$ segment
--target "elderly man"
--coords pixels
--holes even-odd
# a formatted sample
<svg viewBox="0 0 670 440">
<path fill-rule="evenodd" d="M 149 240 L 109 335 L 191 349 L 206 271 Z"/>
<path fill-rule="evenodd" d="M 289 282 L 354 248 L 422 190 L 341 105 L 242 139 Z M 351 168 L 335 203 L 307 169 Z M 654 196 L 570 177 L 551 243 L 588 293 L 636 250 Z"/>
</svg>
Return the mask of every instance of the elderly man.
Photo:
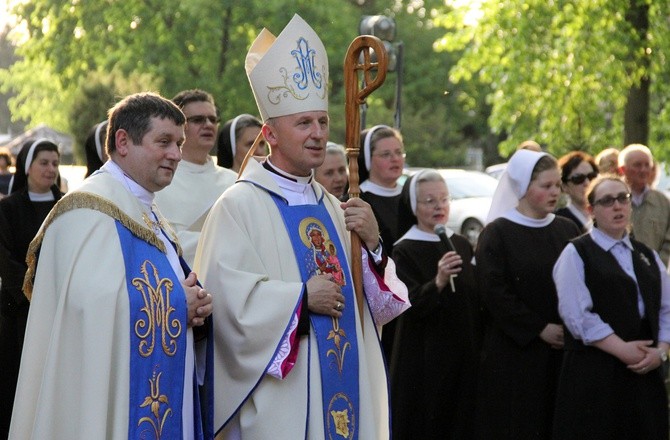
<svg viewBox="0 0 670 440">
<path fill-rule="evenodd" d="M 173 103 L 155 94 L 147 93 L 127 96 L 110 110 L 106 144 L 110 160 L 75 191 L 67 195 L 53 208 L 32 244 L 27 257 L 29 264 L 24 290 L 31 302 L 10 434 L 14 439 L 107 439 L 166 438 L 193 439 L 207 436 L 201 424 L 195 361 L 194 326 L 200 326 L 212 311 L 211 296 L 196 284 L 197 279 L 178 256 L 178 246 L 165 221 L 152 204 L 154 193 L 169 185 L 181 158 L 180 147 L 184 138 L 184 115 Z"/>
<path fill-rule="evenodd" d="M 328 67 L 325 48 L 310 26 L 296 15 L 277 38 L 264 29 L 250 48 L 246 62 L 247 73 L 264 123 L 262 132 L 272 151 L 265 162 L 250 161 L 236 184 L 217 201 L 205 223 L 196 256 L 196 268 L 208 288 L 215 293 L 215 425 L 220 438 L 279 439 L 308 439 L 340 438 L 385 439 L 389 437 L 388 391 L 383 358 L 376 329 L 408 307 L 406 287 L 394 277 L 393 262 L 382 256 L 377 223 L 369 205 L 357 198 L 342 204 L 314 180 L 312 170 L 323 163 L 329 131 L 327 96 Z M 357 231 L 364 245 L 362 266 L 366 300 L 360 309 L 354 299 L 349 230 Z"/>
<path fill-rule="evenodd" d="M 618 156 L 620 171 L 631 189 L 632 193 L 632 203 L 633 209 L 631 221 L 633 234 L 636 239 L 658 252 L 664 264 L 668 265 L 668 260 L 670 256 L 670 203 L 664 194 L 649 187 L 650 174 L 652 169 L 653 159 L 651 152 L 648 147 L 640 144 L 632 144 L 622 149 Z"/>
<path fill-rule="evenodd" d="M 219 120 L 213 97 L 205 91 L 195 89 L 180 92 L 172 100 L 182 111 L 186 117 L 185 140 L 182 146 L 182 160 L 170 185 L 156 194 L 156 203 L 163 214 L 174 228 L 183 250 L 184 258 L 189 265 L 193 264 L 197 244 L 204 221 L 211 207 L 221 194 L 236 181 L 236 175 L 233 171 L 216 165 L 209 154 L 216 143 Z"/>
</svg>

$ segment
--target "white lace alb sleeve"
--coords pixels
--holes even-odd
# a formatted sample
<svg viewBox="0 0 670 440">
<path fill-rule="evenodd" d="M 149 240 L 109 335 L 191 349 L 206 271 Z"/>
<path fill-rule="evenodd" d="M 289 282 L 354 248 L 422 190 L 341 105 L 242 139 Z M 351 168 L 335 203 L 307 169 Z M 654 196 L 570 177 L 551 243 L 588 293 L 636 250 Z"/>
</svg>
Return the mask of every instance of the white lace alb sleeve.
<svg viewBox="0 0 670 440">
<path fill-rule="evenodd" d="M 368 257 L 367 252 L 363 248 L 362 255 L 363 277 L 364 289 L 368 304 L 376 325 L 384 325 L 408 309 L 411 305 L 409 301 L 407 286 L 396 276 L 395 264 L 391 258 L 388 258 L 383 279 L 378 275 Z"/>
</svg>

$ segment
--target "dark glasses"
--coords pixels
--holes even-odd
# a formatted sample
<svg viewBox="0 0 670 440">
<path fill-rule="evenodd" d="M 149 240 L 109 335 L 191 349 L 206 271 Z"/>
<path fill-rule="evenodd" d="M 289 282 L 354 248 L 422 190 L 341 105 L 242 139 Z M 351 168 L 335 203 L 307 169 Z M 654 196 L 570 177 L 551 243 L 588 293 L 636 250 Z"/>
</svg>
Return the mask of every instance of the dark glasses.
<svg viewBox="0 0 670 440">
<path fill-rule="evenodd" d="M 615 196 L 611 196 L 609 195 L 601 198 L 601 199 L 594 201 L 593 205 L 600 205 L 604 207 L 609 207 L 613 206 L 615 201 L 622 205 L 626 205 L 626 204 L 630 203 L 631 198 L 631 194 L 622 192 Z"/>
<path fill-rule="evenodd" d="M 592 173 L 584 174 L 576 174 L 570 177 L 566 178 L 566 182 L 570 182 L 576 185 L 581 184 L 588 178 L 590 182 L 591 181 L 593 180 L 598 176 L 598 172 L 590 172 Z"/>
<path fill-rule="evenodd" d="M 215 125 L 219 123 L 220 122 L 220 118 L 211 115 L 207 116 L 203 115 L 197 115 L 186 118 L 187 122 L 193 124 L 203 124 L 207 121 Z"/>
</svg>

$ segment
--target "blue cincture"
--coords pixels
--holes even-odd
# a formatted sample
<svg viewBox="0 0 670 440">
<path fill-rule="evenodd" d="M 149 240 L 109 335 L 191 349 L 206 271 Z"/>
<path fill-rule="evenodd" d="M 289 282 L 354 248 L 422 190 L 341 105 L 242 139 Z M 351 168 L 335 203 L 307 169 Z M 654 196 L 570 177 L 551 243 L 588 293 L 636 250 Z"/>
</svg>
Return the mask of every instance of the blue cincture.
<svg viewBox="0 0 670 440">
<path fill-rule="evenodd" d="M 174 272 L 166 256 L 160 250 L 135 236 L 118 221 L 116 223 L 125 263 L 130 315 L 130 366 L 128 439 L 175 439 L 183 436 L 182 418 L 184 379 L 187 333 L 187 315 L 185 295 L 180 281 Z"/>
<path fill-rule="evenodd" d="M 337 233 L 322 198 L 317 205 L 303 205 L 289 206 L 285 200 L 271 193 L 284 221 L 285 226 L 292 243 L 295 257 L 301 272 L 303 282 L 318 274 L 328 274 L 340 285 L 347 305 L 343 310 L 342 317 L 338 319 L 318 314 L 310 314 L 310 320 L 317 344 L 321 375 L 323 418 L 324 422 L 325 438 L 340 439 L 358 439 L 359 398 L 359 369 L 355 311 L 355 298 L 347 260 Z"/>
</svg>

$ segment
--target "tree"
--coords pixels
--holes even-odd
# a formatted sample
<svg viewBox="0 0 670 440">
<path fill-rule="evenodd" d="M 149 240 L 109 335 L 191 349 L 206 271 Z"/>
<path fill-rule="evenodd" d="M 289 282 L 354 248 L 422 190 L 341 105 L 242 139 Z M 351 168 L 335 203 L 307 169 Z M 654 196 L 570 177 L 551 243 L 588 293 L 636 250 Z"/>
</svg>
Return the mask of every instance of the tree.
<svg viewBox="0 0 670 440">
<path fill-rule="evenodd" d="M 11 121 L 11 115 L 7 103 L 12 95 L 4 92 L 0 88 L 0 133 L 20 133 L 24 125 L 21 121 Z M 0 68 L 6 68 L 18 60 L 14 52 L 14 47 L 8 39 L 8 35 L 11 28 L 7 24 L 4 29 L 0 29 Z"/>
<path fill-rule="evenodd" d="M 331 139 L 344 141 L 344 102 L 343 61 L 348 46 L 358 33 L 358 25 L 362 15 L 388 14 L 395 17 L 405 46 L 403 94 L 403 129 L 410 164 L 421 166 L 441 166 L 463 164 L 466 148 L 487 137 L 486 106 L 469 84 L 455 85 L 448 80 L 448 67 L 455 63 L 457 54 L 434 51 L 433 44 L 443 31 L 433 25 L 433 17 L 444 7 L 441 0 L 399 0 L 389 9 L 377 10 L 381 2 L 359 2 L 355 0 L 323 0 L 317 4 L 307 0 L 260 0 L 211 2 L 202 0 L 183 2 L 172 0 L 128 0 L 121 2 L 102 0 L 67 2 L 60 0 L 27 0 L 15 8 L 27 32 L 26 38 L 16 49 L 22 58 L 7 69 L 0 69 L 0 88 L 17 93 L 11 104 L 14 117 L 24 117 L 32 126 L 42 122 L 80 138 L 102 117 L 101 108 L 109 104 L 109 96 L 141 91 L 148 87 L 170 98 L 183 89 L 201 88 L 214 94 L 223 121 L 243 113 L 257 113 L 244 68 L 245 55 L 254 38 L 263 26 L 277 34 L 296 12 L 309 22 L 325 42 L 330 64 Z M 368 124 L 377 123 L 393 124 L 393 108 L 395 100 L 395 74 L 389 74 L 387 83 L 369 99 Z M 130 81 L 128 87 L 121 87 L 123 78 L 146 77 L 146 82 Z M 462 105 L 463 101 L 473 103 L 466 110 Z"/>
<path fill-rule="evenodd" d="M 382 2 L 365 3 L 361 13 L 368 15 L 382 14 L 395 18 L 398 32 L 397 40 L 404 43 L 404 79 L 402 87 L 402 132 L 407 153 L 407 163 L 412 166 L 435 167 L 459 166 L 468 165 L 466 159 L 468 147 L 480 147 L 493 150 L 498 140 L 491 139 L 487 121 L 489 110 L 479 90 L 482 86 L 475 81 L 456 84 L 449 79 L 448 72 L 460 56 L 460 52 L 436 52 L 434 43 L 443 35 L 443 29 L 435 25 L 434 18 L 445 11 L 444 1 L 436 0 L 396 2 L 388 9 L 375 9 Z M 367 115 L 367 127 L 381 123 L 392 126 L 396 73 L 389 73 L 385 85 L 372 96 Z M 494 156 L 487 162 L 494 162 L 498 155 Z"/>
<path fill-rule="evenodd" d="M 667 135 L 668 110 L 665 104 L 667 93 L 667 71 L 666 62 L 669 36 L 668 3 L 648 0 L 564 0 L 484 0 L 481 5 L 481 17 L 476 25 L 463 25 L 464 10 L 458 10 L 441 16 L 438 22 L 449 30 L 437 44 L 442 50 L 463 50 L 463 56 L 449 74 L 454 81 L 469 81 L 476 79 L 490 86 L 491 90 L 487 98 L 493 109 L 489 121 L 493 131 L 508 136 L 499 148 L 504 155 L 510 153 L 521 140 L 532 138 L 548 146 L 550 151 L 558 155 L 574 149 L 596 152 L 608 146 L 619 146 L 632 142 L 648 143 L 659 157 L 670 157 L 662 144 Z"/>
<path fill-rule="evenodd" d="M 131 0 L 120 2 L 89 0 L 85 2 L 63 2 L 59 0 L 33 0 L 17 5 L 14 10 L 28 33 L 15 51 L 23 57 L 7 69 L 0 70 L 0 82 L 4 91 L 15 91 L 17 95 L 10 105 L 16 117 L 24 117 L 33 125 L 43 122 L 63 131 L 73 132 L 68 116 L 81 84 L 92 74 L 101 77 L 111 72 L 120 77 L 140 74 L 155 78 L 162 94 L 169 97 L 184 89 L 201 88 L 211 92 L 217 100 L 223 119 L 231 118 L 240 113 L 255 113 L 256 109 L 244 69 L 244 59 L 251 42 L 263 25 L 278 33 L 297 10 L 316 27 L 328 29 L 336 45 L 328 45 L 332 71 L 341 71 L 346 46 L 342 42 L 355 32 L 355 7 L 337 0 L 324 1 L 317 6 L 281 0 L 236 2 L 217 2 L 194 0 L 188 2 Z"/>
</svg>

